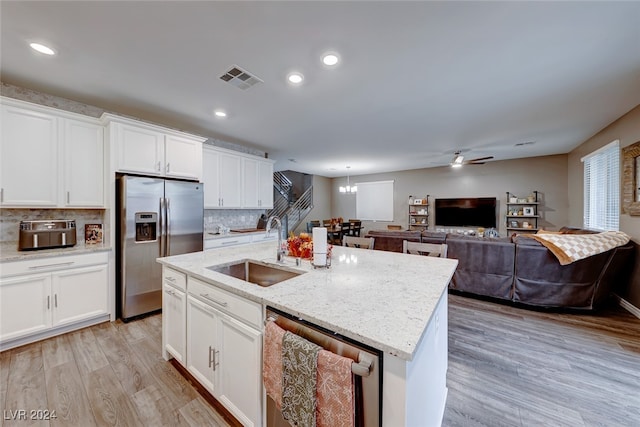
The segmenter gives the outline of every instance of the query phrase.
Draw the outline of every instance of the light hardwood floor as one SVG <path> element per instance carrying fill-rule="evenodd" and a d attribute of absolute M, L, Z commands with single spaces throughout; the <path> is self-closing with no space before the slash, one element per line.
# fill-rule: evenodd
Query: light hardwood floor
<path fill-rule="evenodd" d="M 555 426 L 640 426 L 640 320 L 617 307 L 592 315 L 536 312 L 450 294 L 448 398 L 443 427 Z M 225 426 L 229 425 L 161 355 L 161 315 L 153 316 L 126 324 L 121 322 L 107 323 L 0 353 L 0 406 L 3 410 L 2 425 L 49 425 L 76 426 L 106 425 L 121 426 Z M 10 420 L 22 408 L 29 419 L 31 410 L 55 410 L 57 418 L 50 421 Z"/>

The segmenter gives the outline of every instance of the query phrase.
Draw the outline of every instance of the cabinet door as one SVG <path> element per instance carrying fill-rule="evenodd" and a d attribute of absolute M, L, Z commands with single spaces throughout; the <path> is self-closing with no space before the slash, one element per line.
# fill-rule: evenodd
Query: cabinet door
<path fill-rule="evenodd" d="M 273 182 L 273 163 L 269 162 L 261 161 L 258 164 L 258 184 L 259 206 L 262 209 L 273 209 L 273 193 L 274 189 Z"/>
<path fill-rule="evenodd" d="M 220 207 L 220 199 L 218 175 L 219 171 L 219 152 L 204 147 L 203 152 L 203 169 L 202 180 L 204 184 L 204 209 L 211 209 Z"/>
<path fill-rule="evenodd" d="M 216 348 L 219 352 L 215 356 L 216 370 L 219 382 L 217 399 L 223 403 L 244 426 L 261 426 L 262 404 L 262 387 L 261 364 L 262 333 L 224 314 L 221 314 L 218 329 L 218 336 Z"/>
<path fill-rule="evenodd" d="M 0 341 L 11 339 L 45 330 L 51 328 L 51 307 L 52 303 L 50 295 L 51 283 L 51 274 L 30 275 L 9 279 L 0 279 Z"/>
<path fill-rule="evenodd" d="M 202 175 L 202 143 L 191 139 L 183 138 L 171 135 L 167 135 L 165 141 L 165 175 L 171 177 L 180 177 L 200 180 Z"/>
<path fill-rule="evenodd" d="M 215 349 L 216 337 L 216 327 L 218 316 L 215 310 L 191 296 L 187 296 L 187 301 L 187 369 L 208 391 L 215 395 L 217 391 L 215 387 L 213 359 Z"/>
<path fill-rule="evenodd" d="M 186 296 L 184 292 L 166 284 L 163 284 L 163 302 L 162 306 L 163 318 L 163 349 L 167 354 L 163 354 L 168 360 L 168 353 L 183 365 L 185 361 L 186 335 Z"/>
<path fill-rule="evenodd" d="M 218 175 L 221 207 L 228 208 L 240 208 L 242 201 L 242 157 L 231 154 L 219 153 L 219 173 Z"/>
<path fill-rule="evenodd" d="M 256 159 L 242 158 L 243 168 L 243 208 L 260 208 L 259 181 L 259 163 Z"/>
<path fill-rule="evenodd" d="M 142 173 L 152 175 L 162 175 L 164 172 L 164 134 L 150 129 L 117 123 L 112 125 L 116 130 L 115 142 L 117 151 L 117 170 Z"/>
<path fill-rule="evenodd" d="M 53 326 L 58 326 L 73 323 L 103 315 L 108 313 L 108 269 L 106 264 L 78 268 L 52 274 L 52 294 L 53 316 Z"/>
<path fill-rule="evenodd" d="M 64 200 L 63 205 L 69 207 L 104 207 L 104 155 L 103 126 L 72 120 L 65 120 L 64 145 Z"/>
<path fill-rule="evenodd" d="M 59 119 L 51 115 L 10 106 L 2 105 L 0 152 L 0 203 L 4 206 L 24 206 L 55 207 L 58 202 L 58 161 Z"/>

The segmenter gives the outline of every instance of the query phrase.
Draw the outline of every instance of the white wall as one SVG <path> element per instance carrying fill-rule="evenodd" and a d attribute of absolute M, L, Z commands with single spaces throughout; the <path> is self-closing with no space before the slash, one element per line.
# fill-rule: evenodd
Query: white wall
<path fill-rule="evenodd" d="M 429 168 L 380 174 L 353 176 L 349 177 L 352 183 L 387 180 L 394 180 L 394 224 L 401 224 L 405 229 L 408 225 L 408 203 L 409 195 L 416 197 L 430 196 L 430 203 L 436 198 L 471 197 L 497 197 L 499 211 L 497 221 L 499 231 L 506 236 L 505 216 L 506 212 L 505 198 L 507 190 L 523 198 L 535 190 L 539 190 L 542 201 L 540 212 L 543 217 L 539 222 L 539 226 L 549 229 L 557 229 L 567 224 L 568 218 L 567 179 L 567 155 L 556 155 L 522 159 L 489 162 L 484 165 L 470 165 L 456 169 L 448 167 Z M 331 187 L 332 217 L 355 218 L 355 196 L 338 193 L 338 187 L 346 183 L 346 177 L 333 179 Z M 368 222 L 364 224 L 365 230 L 378 229 L 386 229 L 388 222 Z M 433 202 L 429 208 L 430 216 L 430 229 L 434 229 Z"/>
<path fill-rule="evenodd" d="M 620 147 L 623 148 L 636 142 L 640 141 L 640 104 L 626 114 L 605 128 L 571 152 L 568 157 L 568 171 L 569 221 L 572 226 L 582 226 L 583 212 L 583 185 L 584 187 L 582 157 L 615 140 L 620 140 Z M 636 250 L 635 266 L 630 287 L 618 290 L 622 297 L 640 310 L 640 250 Z M 620 220 L 620 230 L 630 235 L 635 242 L 640 244 L 640 216 L 631 216 L 621 213 Z"/>

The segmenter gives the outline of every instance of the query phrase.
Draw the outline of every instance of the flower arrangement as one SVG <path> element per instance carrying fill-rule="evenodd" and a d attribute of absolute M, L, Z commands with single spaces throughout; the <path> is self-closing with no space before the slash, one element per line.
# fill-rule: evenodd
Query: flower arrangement
<path fill-rule="evenodd" d="M 312 236 L 308 233 L 302 232 L 297 236 L 291 231 L 286 243 L 289 256 L 302 258 L 303 259 L 309 259 L 313 258 L 313 245 Z M 328 256 L 331 254 L 332 245 L 328 245 Z"/>

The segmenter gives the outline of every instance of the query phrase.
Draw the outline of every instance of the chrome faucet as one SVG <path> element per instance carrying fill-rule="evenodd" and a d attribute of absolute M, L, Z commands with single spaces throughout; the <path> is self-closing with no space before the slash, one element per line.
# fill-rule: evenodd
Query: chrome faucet
<path fill-rule="evenodd" d="M 276 224 L 276 228 L 278 232 L 278 241 L 277 258 L 276 256 L 277 262 L 284 262 L 284 256 L 285 252 L 282 247 L 282 224 L 280 218 L 277 216 L 272 216 L 267 219 L 266 225 L 266 234 L 269 235 L 272 227 L 272 223 L 274 220 Z"/>

